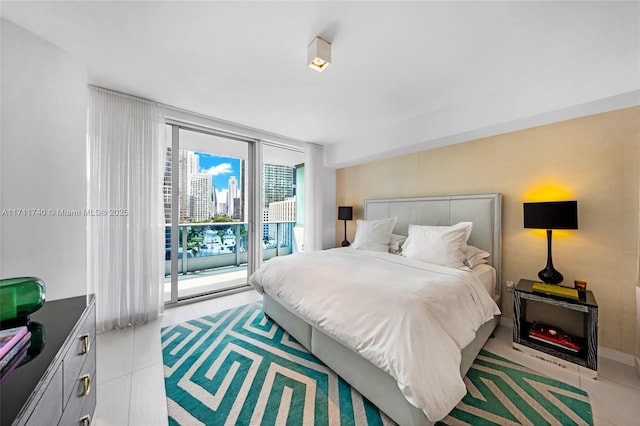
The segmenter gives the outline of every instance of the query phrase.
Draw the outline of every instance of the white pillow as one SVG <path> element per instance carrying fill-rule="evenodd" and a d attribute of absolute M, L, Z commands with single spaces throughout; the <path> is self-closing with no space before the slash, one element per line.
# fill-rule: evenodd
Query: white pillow
<path fill-rule="evenodd" d="M 409 225 L 408 238 L 403 247 L 402 255 L 414 259 L 444 266 L 456 268 L 464 265 L 464 261 L 466 257 L 465 251 L 467 246 L 466 244 L 472 229 L 472 222 L 461 222 L 451 226 L 429 226 Z"/>
<path fill-rule="evenodd" d="M 388 218 L 379 220 L 357 220 L 357 224 L 356 235 L 352 247 L 357 249 L 374 251 L 387 252 L 389 243 L 393 229 L 397 220 L 397 217 Z"/>
<path fill-rule="evenodd" d="M 467 267 L 472 268 L 480 264 L 484 264 L 489 263 L 487 259 L 491 255 L 486 251 L 471 245 L 467 245 L 465 253 L 466 257 L 464 263 Z"/>
<path fill-rule="evenodd" d="M 397 234 L 392 234 L 390 238 L 390 241 L 388 245 L 388 251 L 393 254 L 401 254 L 402 247 L 407 238 L 407 236 L 405 236 Z"/>

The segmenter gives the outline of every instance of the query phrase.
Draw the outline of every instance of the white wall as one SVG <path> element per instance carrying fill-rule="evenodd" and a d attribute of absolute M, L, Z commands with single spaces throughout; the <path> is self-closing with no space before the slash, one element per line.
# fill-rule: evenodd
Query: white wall
<path fill-rule="evenodd" d="M 85 69 L 68 55 L 43 39 L 5 20 L 1 20 L 1 85 L 0 208 L 2 212 L 0 219 L 0 277 L 37 276 L 45 280 L 48 300 L 86 294 L 86 219 L 81 217 L 57 216 L 51 209 L 81 210 L 86 207 L 86 133 L 87 77 Z M 38 209 L 33 215 L 11 209 Z"/>

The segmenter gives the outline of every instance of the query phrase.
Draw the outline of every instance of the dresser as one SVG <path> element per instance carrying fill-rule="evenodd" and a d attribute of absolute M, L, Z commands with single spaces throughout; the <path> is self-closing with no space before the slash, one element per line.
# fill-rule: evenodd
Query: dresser
<path fill-rule="evenodd" d="M 49 426 L 54 425 L 90 425 L 96 403 L 95 381 L 96 361 L 95 333 L 96 329 L 95 308 L 95 297 L 80 296 L 46 302 L 42 308 L 31 315 L 31 323 L 40 323 L 44 332 L 44 346 L 41 352 L 28 362 L 13 371 L 5 377 L 0 385 L 0 424 L 5 425 Z"/>

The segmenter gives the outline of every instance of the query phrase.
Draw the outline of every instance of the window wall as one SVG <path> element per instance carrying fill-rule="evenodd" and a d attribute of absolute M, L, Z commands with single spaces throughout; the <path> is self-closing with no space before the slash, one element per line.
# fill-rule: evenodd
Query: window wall
<path fill-rule="evenodd" d="M 170 122 L 167 133 L 165 175 L 163 190 L 165 205 L 165 303 L 172 303 L 203 296 L 220 295 L 246 287 L 249 274 L 264 260 L 292 253 L 297 250 L 295 235 L 302 232 L 301 224 L 296 229 L 296 219 L 300 213 L 297 203 L 297 182 L 304 155 L 301 150 L 292 150 L 288 147 L 271 145 L 258 140 L 230 135 L 203 128 Z"/>

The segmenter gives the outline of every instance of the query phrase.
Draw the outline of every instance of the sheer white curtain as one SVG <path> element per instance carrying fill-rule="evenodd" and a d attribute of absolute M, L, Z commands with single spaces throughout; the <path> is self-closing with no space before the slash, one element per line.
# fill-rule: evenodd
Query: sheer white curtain
<path fill-rule="evenodd" d="M 305 211 L 304 230 L 304 250 L 309 251 L 322 250 L 323 246 L 322 236 L 323 237 L 322 227 L 323 221 L 322 213 L 323 209 L 322 203 L 324 195 L 323 191 L 324 147 L 313 144 L 307 144 L 305 151 L 305 202 L 304 207 Z"/>
<path fill-rule="evenodd" d="M 162 311 L 164 275 L 164 224 L 162 188 L 165 150 L 164 135 L 164 112 L 162 107 L 148 101 L 90 86 L 90 101 L 88 115 L 88 206 L 90 214 L 88 221 L 88 272 L 89 286 L 96 292 L 97 326 L 99 331 L 122 327 L 156 318 Z"/>

